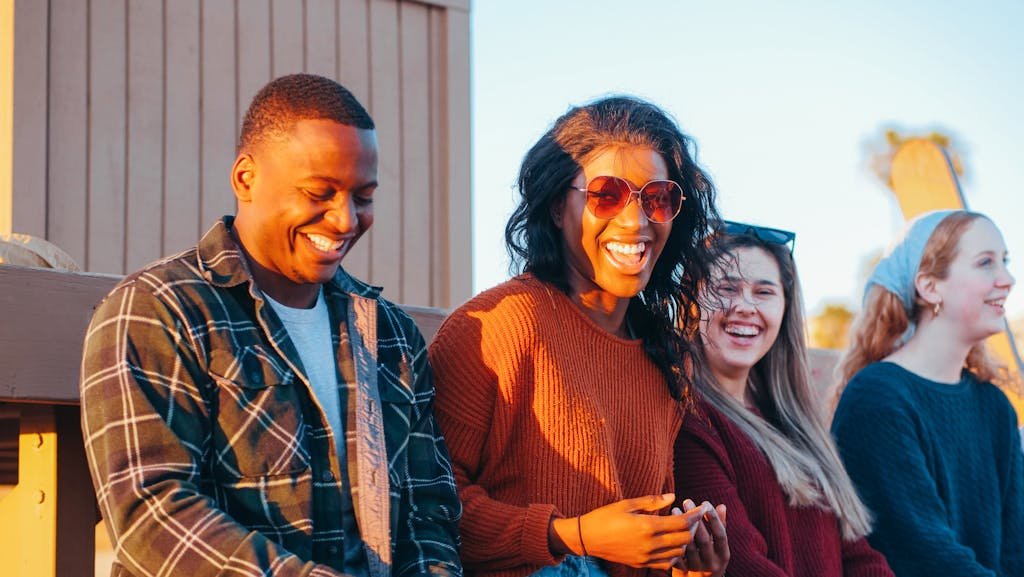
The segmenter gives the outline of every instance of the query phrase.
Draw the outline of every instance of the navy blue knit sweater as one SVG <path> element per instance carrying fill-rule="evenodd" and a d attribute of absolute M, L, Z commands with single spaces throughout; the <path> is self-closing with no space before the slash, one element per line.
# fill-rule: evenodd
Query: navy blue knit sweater
<path fill-rule="evenodd" d="M 862 497 L 877 519 L 870 543 L 885 555 L 897 577 L 946 575 L 1024 577 L 1024 461 L 1013 408 L 1000 390 L 988 383 L 980 383 L 966 371 L 959 384 L 945 384 L 924 379 L 893 363 L 879 362 L 864 368 L 846 385 L 831 427 L 846 467 Z"/>

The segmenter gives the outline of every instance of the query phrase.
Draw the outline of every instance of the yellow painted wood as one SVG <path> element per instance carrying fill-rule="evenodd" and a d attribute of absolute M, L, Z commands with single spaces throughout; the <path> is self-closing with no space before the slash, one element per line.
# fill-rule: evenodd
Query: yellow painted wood
<path fill-rule="evenodd" d="M 891 169 L 891 187 L 898 200 L 905 219 L 909 220 L 924 212 L 943 209 L 968 209 L 960 188 L 958 180 L 947 155 L 937 144 L 925 139 L 912 139 L 901 145 L 893 157 Z M 986 343 L 990 351 L 1019 376 L 1024 374 L 1024 366 L 1008 326 L 1003 332 L 990 337 Z M 1017 391 L 1007 390 L 1007 394 L 1017 410 L 1019 421 L 1024 425 L 1024 399 Z"/>
<path fill-rule="evenodd" d="M 22 409 L 19 444 L 19 482 L 0 502 L 0 569 L 0 574 L 9 577 L 46 577 L 56 575 L 57 531 L 56 515 L 57 493 L 57 451 L 58 447 L 55 414 L 52 406 L 26 406 Z"/>
<path fill-rule="evenodd" d="M 946 154 L 937 144 L 924 139 L 913 139 L 903 144 L 894 155 L 891 168 L 891 186 L 898 200 L 905 219 L 909 220 L 924 212 L 941 209 L 961 209 L 966 207 L 959 185 Z"/>
<path fill-rule="evenodd" d="M 986 343 L 990 352 L 1002 361 L 1012 370 L 1016 366 L 1018 379 L 1024 377 L 1024 366 L 1022 362 L 1011 331 L 1007 327 L 1004 331 L 989 338 Z M 1017 412 L 1019 425 L 1024 426 L 1024 391 L 1009 389 L 1004 390 Z"/>
<path fill-rule="evenodd" d="M 0 0 L 0 234 L 12 233 L 13 203 L 13 114 L 14 44 L 14 0 Z"/>

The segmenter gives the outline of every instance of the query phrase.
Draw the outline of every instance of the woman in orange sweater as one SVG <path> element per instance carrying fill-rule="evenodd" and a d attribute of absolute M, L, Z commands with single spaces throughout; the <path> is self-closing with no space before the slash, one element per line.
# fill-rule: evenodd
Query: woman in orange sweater
<path fill-rule="evenodd" d="M 522 199 L 506 228 L 506 241 L 523 274 L 474 298 L 450 315 L 429 348 L 436 379 L 436 413 L 448 444 L 464 509 L 461 526 L 463 563 L 468 574 L 495 577 L 521 577 L 529 574 L 642 576 L 651 571 L 720 575 L 728 558 L 723 509 L 686 502 L 682 511 L 665 512 L 674 500 L 672 448 L 688 398 L 689 377 L 684 369 L 691 349 L 676 318 L 694 302 L 697 286 L 713 261 L 702 241 L 710 225 L 718 221 L 712 184 L 690 156 L 691 141 L 662 110 L 649 103 L 629 97 L 611 97 L 567 111 L 527 153 L 518 178 Z"/>

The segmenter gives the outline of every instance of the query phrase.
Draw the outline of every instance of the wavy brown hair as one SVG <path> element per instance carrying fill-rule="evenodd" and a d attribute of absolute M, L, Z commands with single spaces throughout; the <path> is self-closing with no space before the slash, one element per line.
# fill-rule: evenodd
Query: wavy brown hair
<path fill-rule="evenodd" d="M 912 321 L 918 323 L 924 314 L 931 306 L 918 296 L 915 300 L 913 313 L 908 315 L 899 297 L 883 287 L 875 285 L 868 292 L 862 312 L 856 317 L 851 327 L 850 346 L 839 362 L 838 369 L 839 385 L 836 395 L 837 401 L 845 386 L 855 374 L 868 365 L 886 358 L 902 345 L 901 338 Z M 965 211 L 957 211 L 944 218 L 935 229 L 926 244 L 917 273 L 944 280 L 948 277 L 950 266 L 958 254 L 959 241 L 970 225 L 979 219 L 988 219 L 983 214 Z M 983 382 L 989 381 L 1004 386 L 1016 386 L 1006 367 L 996 362 L 988 353 L 983 343 L 979 343 L 970 349 L 963 366 Z"/>

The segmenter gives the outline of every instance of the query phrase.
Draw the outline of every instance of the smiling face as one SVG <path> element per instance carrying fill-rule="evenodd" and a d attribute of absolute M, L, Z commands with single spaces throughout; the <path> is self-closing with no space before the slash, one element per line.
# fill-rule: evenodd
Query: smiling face
<path fill-rule="evenodd" d="M 967 344 L 975 343 L 1004 329 L 1005 301 L 1015 281 L 1007 268 L 1007 250 L 1002 235 L 993 223 L 985 218 L 976 218 L 966 229 L 958 242 L 956 255 L 950 264 L 945 279 L 935 281 L 934 291 L 943 303 L 938 319 Z"/>
<path fill-rule="evenodd" d="M 605 308 L 625 303 L 645 288 L 671 231 L 672 223 L 655 223 L 648 220 L 634 196 L 618 215 L 611 219 L 598 219 L 586 208 L 587 192 L 569 189 L 561 205 L 554 207 L 554 219 L 562 234 L 563 247 L 567 262 L 569 283 L 573 298 L 583 304 L 601 302 Z M 572 184 L 574 188 L 585 189 L 589 181 L 598 175 L 615 176 L 626 180 L 635 190 L 652 180 L 669 179 L 666 163 L 659 153 L 648 147 L 626 147 L 604 148 L 586 162 Z"/>
<path fill-rule="evenodd" d="M 768 352 L 776 340 L 784 317 L 786 302 L 779 267 L 774 257 L 761 248 L 743 247 L 734 250 L 711 280 L 713 291 L 708 291 L 703 300 L 710 303 L 702 314 L 701 335 L 709 368 L 720 384 L 737 383 L 744 387 L 750 371 Z"/>
<path fill-rule="evenodd" d="M 238 203 L 235 231 L 252 265 L 254 277 L 262 290 L 280 302 L 294 306 L 308 306 L 323 283 L 333 278 L 343 257 L 373 222 L 373 194 L 377 186 L 377 146 L 375 132 L 341 124 L 331 120 L 298 120 L 287 138 L 265 141 L 238 155 L 233 172 L 233 185 Z"/>

